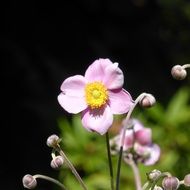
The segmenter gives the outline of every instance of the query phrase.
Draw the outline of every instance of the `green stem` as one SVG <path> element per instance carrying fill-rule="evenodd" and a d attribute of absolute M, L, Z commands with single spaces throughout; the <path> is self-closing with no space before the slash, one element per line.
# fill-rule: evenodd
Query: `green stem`
<path fill-rule="evenodd" d="M 110 180 L 111 190 L 114 190 L 114 186 L 113 175 L 113 169 L 111 157 L 110 147 L 109 138 L 109 134 L 107 131 L 106 136 L 107 153 L 109 166 L 110 172 Z"/>
<path fill-rule="evenodd" d="M 32 177 L 37 178 L 39 178 L 44 179 L 53 183 L 54 183 L 59 186 L 64 190 L 66 190 L 65 186 L 57 180 L 48 176 L 43 175 L 39 174 L 37 174 Z"/>
<path fill-rule="evenodd" d="M 120 147 L 118 162 L 117 170 L 116 183 L 116 190 L 119 190 L 120 178 L 120 173 L 121 163 L 123 148 L 123 146 Z"/>
<path fill-rule="evenodd" d="M 67 165 L 70 169 L 80 184 L 84 190 L 87 190 L 87 188 L 82 179 L 76 170 L 73 165 L 69 160 L 60 147 L 58 143 L 56 147 L 55 148 L 55 149 L 63 158 Z"/>

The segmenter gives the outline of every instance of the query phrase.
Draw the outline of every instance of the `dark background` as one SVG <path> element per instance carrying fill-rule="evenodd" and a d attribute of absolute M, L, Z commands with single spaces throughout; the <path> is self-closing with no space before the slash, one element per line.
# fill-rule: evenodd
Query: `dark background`
<path fill-rule="evenodd" d="M 60 91 L 60 86 L 63 80 L 72 75 L 79 74 L 83 75 L 88 65 L 98 58 L 109 58 L 114 62 L 118 62 L 125 75 L 125 89 L 129 91 L 134 99 L 142 92 L 146 91 L 154 94 L 158 101 L 165 104 L 180 86 L 189 84 L 189 78 L 183 81 L 174 81 L 170 75 L 170 70 L 173 65 L 189 63 L 190 55 L 190 2 L 183 0 L 129 0 L 125 1 L 88 0 L 70 1 L 54 1 L 48 2 L 36 1 L 13 1 L 3 6 L 3 18 L 0 42 L 1 64 L 1 116 L 2 120 L 1 131 L 1 152 L 0 189 L 24 189 L 21 182 L 23 175 L 40 173 L 56 177 L 57 172 L 53 172 L 49 165 L 51 159 L 50 154 L 51 150 L 46 145 L 46 138 L 53 133 L 58 133 L 57 118 L 67 114 L 60 106 L 57 101 L 57 96 Z M 50 189 L 51 184 L 45 183 L 37 189 Z"/>

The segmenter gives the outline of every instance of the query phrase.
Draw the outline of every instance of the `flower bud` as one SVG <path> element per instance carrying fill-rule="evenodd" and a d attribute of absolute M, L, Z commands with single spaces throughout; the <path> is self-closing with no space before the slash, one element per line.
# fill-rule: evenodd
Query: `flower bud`
<path fill-rule="evenodd" d="M 54 147 L 60 142 L 60 140 L 58 136 L 54 134 L 54 135 L 49 136 L 46 143 L 47 145 L 48 146 L 53 148 Z"/>
<path fill-rule="evenodd" d="M 51 162 L 50 164 L 53 169 L 58 169 L 63 165 L 64 161 L 64 159 L 60 156 L 56 156 Z"/>
<path fill-rule="evenodd" d="M 139 104 L 143 107 L 148 108 L 153 106 L 156 102 L 156 101 L 155 97 L 151 94 L 147 94 L 140 100 Z"/>
<path fill-rule="evenodd" d="M 23 184 L 24 187 L 28 189 L 33 189 L 37 186 L 37 182 L 35 178 L 32 176 L 32 175 L 28 174 L 24 176 L 22 180 Z"/>
<path fill-rule="evenodd" d="M 188 187 L 190 187 L 190 174 L 187 174 L 184 178 L 184 185 Z"/>
<path fill-rule="evenodd" d="M 157 178 L 158 180 L 158 178 L 161 174 L 162 173 L 158 170 L 154 169 L 154 170 L 147 174 L 148 180 L 153 181 L 155 181 Z"/>
<path fill-rule="evenodd" d="M 179 80 L 183 80 L 187 75 L 187 73 L 185 69 L 180 65 L 176 65 L 172 68 L 171 73 L 174 79 Z"/>
<path fill-rule="evenodd" d="M 180 183 L 178 178 L 174 177 L 165 177 L 162 182 L 162 185 L 165 190 L 174 190 L 178 189 Z"/>

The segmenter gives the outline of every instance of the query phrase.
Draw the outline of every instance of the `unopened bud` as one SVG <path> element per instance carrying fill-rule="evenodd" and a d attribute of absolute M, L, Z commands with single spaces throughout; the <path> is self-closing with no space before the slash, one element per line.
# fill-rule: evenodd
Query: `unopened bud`
<path fill-rule="evenodd" d="M 176 65 L 172 68 L 171 73 L 174 79 L 179 80 L 183 80 L 187 75 L 187 73 L 185 69 L 180 65 Z"/>
<path fill-rule="evenodd" d="M 180 183 L 178 178 L 174 177 L 165 177 L 162 182 L 162 185 L 165 190 L 174 190 L 178 189 Z"/>
<path fill-rule="evenodd" d="M 188 187 L 190 187 L 190 174 L 187 174 L 184 178 L 184 185 Z"/>
<path fill-rule="evenodd" d="M 64 161 L 64 159 L 60 156 L 56 156 L 51 162 L 50 164 L 53 169 L 58 169 L 63 165 Z"/>
<path fill-rule="evenodd" d="M 24 187 L 28 189 L 33 189 L 37 186 L 37 182 L 35 178 L 32 176 L 32 175 L 28 174 L 24 176 L 22 180 L 23 184 Z"/>
<path fill-rule="evenodd" d="M 151 107 L 156 103 L 156 101 L 155 97 L 151 94 L 146 94 L 140 101 L 139 103 L 141 106 L 146 108 Z"/>
<path fill-rule="evenodd" d="M 161 174 L 162 173 L 158 170 L 154 169 L 154 170 L 147 174 L 148 180 L 153 181 L 157 180 L 158 178 Z"/>
<path fill-rule="evenodd" d="M 58 146 L 57 145 L 60 141 L 59 137 L 58 136 L 54 134 L 54 135 L 49 136 L 46 143 L 47 143 L 47 146 L 52 147 Z"/>

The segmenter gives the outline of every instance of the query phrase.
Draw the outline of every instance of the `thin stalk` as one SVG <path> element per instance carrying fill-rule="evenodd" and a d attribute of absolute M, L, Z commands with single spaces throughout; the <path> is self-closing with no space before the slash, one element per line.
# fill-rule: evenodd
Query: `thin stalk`
<path fill-rule="evenodd" d="M 126 124 L 123 129 L 122 137 L 121 138 L 121 142 L 119 156 L 117 169 L 116 184 L 116 190 L 119 190 L 120 177 L 120 173 L 121 161 L 123 149 L 125 136 L 126 131 L 129 126 L 127 124 L 129 120 L 134 109 L 139 102 L 140 101 L 146 96 L 146 93 L 143 93 L 139 95 L 136 99 L 133 105 L 130 109 L 129 112 L 128 111 L 125 121 L 126 119 Z"/>
<path fill-rule="evenodd" d="M 123 146 L 120 147 L 118 162 L 117 172 L 116 181 L 116 190 L 119 190 L 120 178 L 120 173 L 121 163 L 123 148 Z"/>
<path fill-rule="evenodd" d="M 135 181 L 136 189 L 137 190 L 142 190 L 141 183 L 141 179 L 138 167 L 135 161 L 134 160 L 132 155 L 128 155 L 130 156 L 124 160 L 131 166 L 131 167 L 133 171 Z"/>
<path fill-rule="evenodd" d="M 183 69 L 190 68 L 190 64 L 186 64 L 182 66 Z"/>
<path fill-rule="evenodd" d="M 69 160 L 65 154 L 60 147 L 59 144 L 55 147 L 55 148 L 58 153 L 62 156 L 67 165 L 70 169 L 80 184 L 84 190 L 87 190 L 87 188 L 82 179 L 76 170 L 73 165 Z"/>
<path fill-rule="evenodd" d="M 61 190 L 66 190 L 65 186 L 60 182 L 57 180 L 48 176 L 43 175 L 39 174 L 37 174 L 32 177 L 37 178 L 39 178 L 44 179 L 53 183 L 61 187 L 63 189 Z"/>
<path fill-rule="evenodd" d="M 114 190 L 114 186 L 113 173 L 113 169 L 111 157 L 110 147 L 109 138 L 109 133 L 107 132 L 106 134 L 106 138 L 107 152 L 109 166 L 110 172 L 110 180 L 111 190 Z"/>

